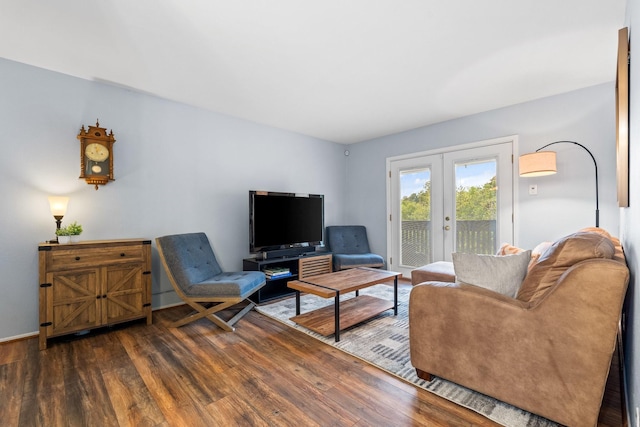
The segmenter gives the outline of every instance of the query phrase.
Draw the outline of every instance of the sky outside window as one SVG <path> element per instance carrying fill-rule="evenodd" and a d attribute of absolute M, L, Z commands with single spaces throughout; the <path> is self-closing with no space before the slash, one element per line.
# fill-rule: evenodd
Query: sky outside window
<path fill-rule="evenodd" d="M 496 174 L 496 162 L 486 161 L 477 164 L 471 163 L 456 166 L 456 188 L 461 186 L 466 187 L 481 186 L 490 181 Z M 403 198 L 420 191 L 424 188 L 424 184 L 430 179 L 430 169 L 402 172 L 400 177 L 401 191 L 401 197 Z"/>

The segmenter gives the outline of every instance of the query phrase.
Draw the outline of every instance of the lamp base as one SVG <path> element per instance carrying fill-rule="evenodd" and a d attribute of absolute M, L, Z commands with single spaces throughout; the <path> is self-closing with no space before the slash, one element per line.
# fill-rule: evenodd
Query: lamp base
<path fill-rule="evenodd" d="M 63 215 L 54 215 L 54 216 L 56 223 L 56 231 L 60 229 L 61 227 L 61 222 L 63 218 Z M 58 244 L 59 242 L 57 234 L 56 235 L 55 239 L 50 240 L 46 243 L 54 244 Z"/>

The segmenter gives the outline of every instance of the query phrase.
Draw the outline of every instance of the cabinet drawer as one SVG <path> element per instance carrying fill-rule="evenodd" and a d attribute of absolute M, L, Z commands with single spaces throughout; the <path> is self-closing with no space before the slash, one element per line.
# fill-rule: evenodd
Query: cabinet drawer
<path fill-rule="evenodd" d="M 142 246 L 134 245 L 127 245 L 125 246 L 113 246 L 102 248 L 72 249 L 66 250 L 57 250 L 50 253 L 50 260 L 49 269 L 53 270 L 74 268 L 78 267 L 93 266 L 111 265 L 115 263 L 126 263 L 134 261 L 143 261 L 143 250 Z"/>

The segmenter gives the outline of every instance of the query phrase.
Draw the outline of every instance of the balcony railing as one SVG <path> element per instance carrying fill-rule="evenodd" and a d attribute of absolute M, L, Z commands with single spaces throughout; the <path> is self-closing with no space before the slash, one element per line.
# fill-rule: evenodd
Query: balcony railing
<path fill-rule="evenodd" d="M 419 267 L 433 262 L 431 243 L 431 226 L 430 221 L 402 221 L 402 256 L 401 265 Z M 482 220 L 480 221 L 456 221 L 455 227 L 456 237 L 456 252 L 484 254 L 493 254 L 496 250 L 496 220 Z"/>

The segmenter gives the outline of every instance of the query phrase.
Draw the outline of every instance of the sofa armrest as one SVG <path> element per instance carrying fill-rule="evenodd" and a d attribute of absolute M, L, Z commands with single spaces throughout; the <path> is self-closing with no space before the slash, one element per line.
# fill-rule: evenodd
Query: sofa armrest
<path fill-rule="evenodd" d="M 591 259 L 576 264 L 567 270 L 543 298 L 534 305 L 500 295 L 489 290 L 465 284 L 431 282 L 415 286 L 411 292 L 409 310 L 411 359 L 413 366 L 420 370 L 452 381 L 527 410 L 567 424 L 590 425 L 583 422 L 597 417 L 616 339 L 617 325 L 629 277 L 628 269 L 620 262 L 602 259 Z"/>

